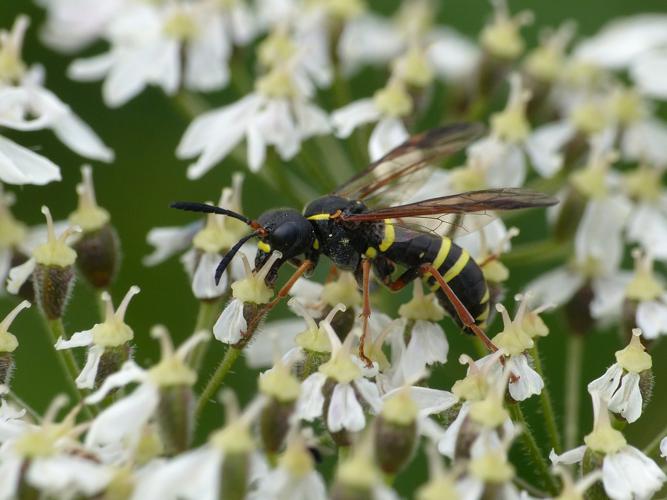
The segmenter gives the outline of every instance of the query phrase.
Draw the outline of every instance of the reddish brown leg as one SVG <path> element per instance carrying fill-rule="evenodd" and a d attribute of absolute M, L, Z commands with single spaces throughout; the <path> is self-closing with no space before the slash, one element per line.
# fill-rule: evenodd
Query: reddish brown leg
<path fill-rule="evenodd" d="M 325 283 L 328 283 L 336 279 L 338 275 L 338 270 L 336 266 L 332 265 L 329 270 L 327 275 L 325 279 Z"/>
<path fill-rule="evenodd" d="M 363 280 L 362 284 L 363 300 L 363 308 L 360 316 L 362 319 L 362 333 L 359 344 L 359 357 L 368 367 L 372 366 L 372 362 L 365 354 L 365 343 L 368 332 L 368 321 L 371 314 L 370 297 L 370 279 L 371 261 L 368 259 L 363 259 L 362 262 Z"/>
<path fill-rule="evenodd" d="M 465 306 L 444 279 L 438 270 L 431 264 L 425 264 L 420 267 L 424 274 L 431 274 L 440 286 L 454 308 L 461 322 L 468 328 L 482 341 L 489 351 L 494 352 L 498 349 L 479 326 L 476 324 L 474 319 Z"/>

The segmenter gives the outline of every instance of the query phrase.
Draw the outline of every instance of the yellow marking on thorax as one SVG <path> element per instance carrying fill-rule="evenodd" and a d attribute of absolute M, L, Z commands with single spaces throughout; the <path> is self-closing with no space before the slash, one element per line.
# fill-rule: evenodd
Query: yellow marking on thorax
<path fill-rule="evenodd" d="M 319 240 L 317 239 L 315 239 L 312 246 L 315 250 L 318 250 L 320 247 Z"/>
<path fill-rule="evenodd" d="M 460 274 L 470 259 L 470 256 L 466 250 L 462 248 L 462 253 L 452 267 L 445 273 L 443 277 L 446 282 L 450 281 Z"/>
<path fill-rule="evenodd" d="M 265 242 L 261 241 L 260 240 L 257 244 L 257 248 L 262 251 L 266 253 L 270 253 L 271 252 L 271 248 L 270 245 Z"/>
<path fill-rule="evenodd" d="M 369 258 L 373 258 L 377 256 L 377 251 L 376 249 L 372 247 L 368 247 L 366 251 L 365 250 L 365 255 Z"/>
<path fill-rule="evenodd" d="M 312 215 L 307 218 L 309 220 L 328 220 L 331 218 L 331 214 L 326 213 L 322 213 L 320 214 L 316 214 Z"/>
<path fill-rule="evenodd" d="M 379 246 L 379 251 L 383 252 L 387 251 L 395 241 L 395 229 L 391 219 L 385 219 L 384 233 L 384 237 Z"/>

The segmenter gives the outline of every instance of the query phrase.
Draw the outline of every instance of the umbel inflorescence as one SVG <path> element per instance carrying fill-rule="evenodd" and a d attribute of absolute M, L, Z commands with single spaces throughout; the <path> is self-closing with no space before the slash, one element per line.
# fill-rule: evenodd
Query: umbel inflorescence
<path fill-rule="evenodd" d="M 493 1 L 486 22 L 475 40 L 437 22 L 436 2 L 405 0 L 396 13 L 381 15 L 361 0 L 39 0 L 47 18 L 36 28 L 24 14 L 0 26 L 0 273 L 4 312 L 0 327 L 0 498 L 191 499 L 443 499 L 584 498 L 641 499 L 659 496 L 666 481 L 667 430 L 658 410 L 665 405 L 660 357 L 667 328 L 667 298 L 663 274 L 667 251 L 667 200 L 661 177 L 667 164 L 667 125 L 661 116 L 667 96 L 667 15 L 640 15 L 614 21 L 590 37 L 578 36 L 574 21 L 541 31 L 539 44 L 529 48 L 522 30 L 539 19 L 539 12 L 512 13 L 504 0 Z M 183 226 L 155 227 L 146 236 L 154 251 L 143 262 L 153 267 L 178 254 L 190 283 L 176 293 L 200 307 L 191 332 L 171 332 L 162 324 L 145 331 L 125 322 L 142 282 L 121 291 L 113 287 L 121 269 L 121 243 L 130 245 L 95 192 L 92 167 L 84 165 L 76 191 L 63 207 L 46 207 L 16 186 L 46 184 L 74 174 L 49 161 L 50 149 L 34 151 L 17 132 L 50 129 L 65 146 L 90 161 L 114 162 L 114 152 L 45 83 L 44 68 L 23 56 L 24 39 L 37 31 L 42 43 L 72 58 L 66 73 L 74 80 L 100 82 L 105 107 L 119 108 L 151 85 L 163 89 L 165 106 L 175 104 L 192 120 L 173 150 L 188 165 L 182 176 L 196 182 L 212 170 L 243 163 L 249 172 L 234 172 L 229 186 L 190 206 L 211 212 Z M 12 383 L 17 349 L 30 349 L 29 334 L 12 325 L 18 315 L 40 315 L 60 368 L 60 387 L 43 415 L 32 410 L 33 394 L 15 392 Z M 241 198 L 245 180 L 260 176 L 298 211 L 289 214 L 309 227 L 330 228 L 337 255 L 320 236 L 291 256 L 292 239 L 270 235 L 275 221 Z M 359 251 L 347 238 L 359 220 L 341 209 L 302 215 L 301 209 L 374 161 L 370 174 L 347 185 L 369 208 L 392 207 L 376 234 L 354 234 L 370 246 Z M 439 249 L 401 278 L 405 262 L 386 253 L 403 235 L 429 234 Z M 75 287 L 99 300 L 99 320 L 80 331 L 69 331 L 69 300 Z M 582 378 L 583 352 L 601 338 L 617 352 L 592 380 Z M 467 209 L 409 214 L 396 207 L 447 196 Z M 546 193 L 521 206 L 552 205 L 525 218 L 481 209 L 505 208 L 535 190 Z M 46 225 L 30 227 L 11 213 L 17 200 L 44 217 Z M 227 375 L 243 362 L 252 392 L 238 390 Z M 160 357 L 151 365 L 141 350 L 151 338 L 160 344 Z M 427 129 L 476 131 L 446 141 Z M 593 408 L 593 422 L 579 420 L 584 391 Z M 639 421 L 651 430 L 640 443 L 632 438 Z M 549 375 L 556 363 L 567 365 L 565 381 Z M 410 291 L 392 299 L 381 283 Z M 225 88 L 226 102 L 215 108 L 212 97 Z M 284 301 L 290 316 L 278 319 L 275 308 Z M 216 426 L 201 415 L 217 407 Z M 456 301 L 442 290 L 472 294 Z M 316 255 L 324 272 L 311 274 Z M 554 403 L 553 393 L 565 395 L 565 405 Z M 165 206 L 163 219 L 180 217 Z M 487 194 L 508 196 L 503 205 Z M 479 337 L 459 335 L 462 326 Z M 466 320 L 469 305 L 481 306 Z"/>

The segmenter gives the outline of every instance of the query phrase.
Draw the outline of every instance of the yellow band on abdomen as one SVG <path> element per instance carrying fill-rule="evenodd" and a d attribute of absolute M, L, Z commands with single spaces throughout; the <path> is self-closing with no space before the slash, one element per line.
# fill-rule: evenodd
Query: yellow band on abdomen
<path fill-rule="evenodd" d="M 445 273 L 443 277 L 446 283 L 450 281 L 460 274 L 468 262 L 470 258 L 470 256 L 465 249 L 462 249 L 462 253 L 451 268 Z"/>

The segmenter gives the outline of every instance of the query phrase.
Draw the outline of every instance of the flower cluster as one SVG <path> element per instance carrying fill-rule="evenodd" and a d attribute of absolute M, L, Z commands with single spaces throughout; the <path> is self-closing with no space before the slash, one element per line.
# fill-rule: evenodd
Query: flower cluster
<path fill-rule="evenodd" d="M 633 431 L 656 416 L 665 372 L 659 361 L 667 329 L 667 294 L 663 273 L 667 258 L 667 192 L 661 179 L 667 164 L 667 124 L 662 117 L 667 96 L 667 17 L 652 14 L 616 20 L 590 37 L 578 36 L 572 21 L 542 32 L 537 47 L 528 48 L 521 29 L 536 20 L 533 12 L 512 13 L 505 0 L 492 0 L 492 12 L 476 41 L 437 21 L 434 2 L 408 0 L 390 17 L 378 15 L 362 0 L 37 0 L 46 12 L 40 41 L 72 59 L 66 74 L 76 81 L 101 81 L 102 99 L 108 108 L 120 108 L 152 85 L 191 121 L 178 144 L 169 145 L 177 159 L 191 161 L 183 176 L 195 181 L 229 160 L 247 165 L 248 173 L 233 173 L 230 185 L 210 194 L 218 203 L 178 202 L 175 207 L 206 214 L 190 224 L 155 227 L 145 237 L 154 250 L 142 262 L 153 267 L 179 254 L 188 283 L 170 292 L 200 308 L 190 332 L 140 328 L 131 317 L 145 295 L 136 284 L 117 293 L 122 235 L 96 197 L 91 165 L 82 166 L 75 210 L 60 221 L 40 202 L 46 225 L 29 227 L 11 212 L 26 196 L 13 185 L 50 183 L 68 174 L 46 158 L 0 134 L 0 288 L 4 318 L 0 323 L 0 498 L 181 499 L 515 499 L 652 498 L 667 484 L 667 427 L 641 449 Z M 0 33 L 0 127 L 21 131 L 51 129 L 69 149 L 90 160 L 113 162 L 114 154 L 71 108 L 45 87 L 43 67 L 25 62 L 21 51 L 30 20 L 23 15 Z M 42 415 L 31 408 L 33 394 L 16 394 L 13 372 L 30 343 L 16 318 L 39 314 L 65 382 Z M 258 175 L 281 196 L 308 207 L 256 213 L 250 192 Z M 75 289 L 98 303 L 97 318 L 73 332 L 69 302 Z M 578 409 L 584 393 L 593 404 L 593 423 L 585 436 Z M 602 345 L 615 359 L 599 356 L 584 376 L 584 349 Z M 420 455 L 428 461 L 428 476 L 416 487 L 411 466 Z M 564 388 L 553 379 L 556 354 L 567 371 Z M 159 359 L 143 353 L 150 337 L 160 342 Z M 523 217 L 499 210 L 551 206 Z M 368 171 L 357 174 L 351 158 L 372 162 Z M 228 376 L 243 361 L 243 381 Z M 320 191 L 337 193 L 308 205 Z M 383 288 L 405 291 L 389 299 Z M 284 301 L 289 317 L 276 318 Z M 522 461 L 512 451 L 519 446 L 526 452 Z M 563 466 L 580 462 L 577 472 Z"/>

